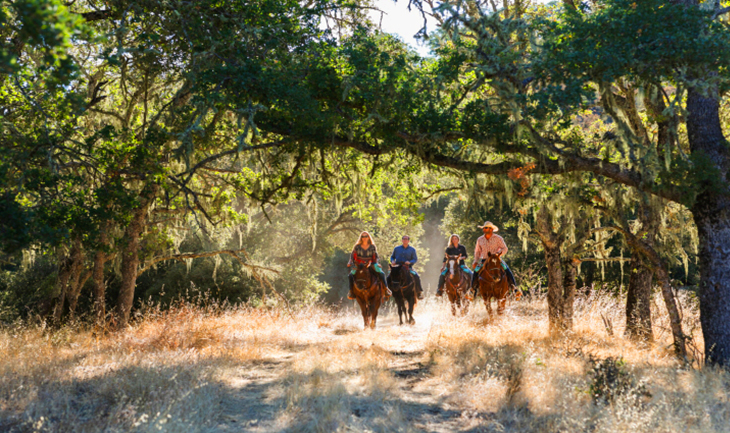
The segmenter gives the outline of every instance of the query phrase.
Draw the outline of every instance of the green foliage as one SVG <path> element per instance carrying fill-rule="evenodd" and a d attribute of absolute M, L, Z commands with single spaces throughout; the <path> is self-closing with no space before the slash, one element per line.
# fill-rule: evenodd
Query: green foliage
<path fill-rule="evenodd" d="M 636 2 L 631 0 L 608 0 L 596 4 L 594 12 L 582 13 L 567 8 L 558 19 L 542 19 L 537 22 L 543 40 L 535 70 L 537 80 L 545 82 L 547 91 L 554 94 L 570 92 L 563 106 L 580 107 L 580 97 L 589 97 L 590 90 L 584 86 L 589 82 L 608 83 L 624 78 L 658 83 L 663 79 L 683 83 L 693 80 L 711 67 L 726 71 L 730 63 L 730 36 L 722 23 L 713 20 L 712 13 L 698 8 L 689 8 L 678 2 L 654 0 Z M 589 92 L 581 94 L 581 90 Z"/>
<path fill-rule="evenodd" d="M 0 322 L 7 323 L 17 319 L 28 319 L 34 314 L 42 313 L 49 308 L 49 300 L 55 289 L 57 265 L 49 254 L 43 254 L 33 260 L 24 267 L 6 266 L 0 272 Z"/>

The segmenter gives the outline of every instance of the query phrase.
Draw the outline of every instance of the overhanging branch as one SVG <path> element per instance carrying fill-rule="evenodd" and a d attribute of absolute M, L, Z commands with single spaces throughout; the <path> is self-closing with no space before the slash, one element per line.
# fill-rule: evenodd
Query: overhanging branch
<path fill-rule="evenodd" d="M 175 260 L 183 262 L 187 259 L 193 259 L 198 258 L 211 257 L 224 254 L 232 257 L 238 261 L 240 265 L 254 272 L 259 271 L 269 272 L 279 274 L 277 270 L 244 262 L 242 258 L 237 254 L 241 253 L 245 253 L 245 249 L 241 249 L 237 250 L 222 250 L 206 252 L 177 254 L 168 256 L 154 258 L 148 261 L 146 265 L 138 271 L 137 276 L 142 274 L 156 264 L 164 261 Z"/>

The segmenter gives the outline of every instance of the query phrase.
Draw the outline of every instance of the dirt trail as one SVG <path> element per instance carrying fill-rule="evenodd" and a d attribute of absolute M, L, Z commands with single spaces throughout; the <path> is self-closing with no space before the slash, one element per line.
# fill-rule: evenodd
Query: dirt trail
<path fill-rule="evenodd" d="M 320 327 L 306 345 L 295 345 L 266 361 L 240 368 L 231 379 L 228 398 L 221 403 L 221 421 L 217 430 L 222 432 L 233 431 L 264 432 L 309 430 L 308 425 L 299 424 L 284 416 L 287 405 L 287 388 L 292 382 L 289 376 L 297 359 L 311 350 L 319 350 L 323 347 L 342 347 L 353 350 L 352 356 L 362 356 L 368 342 L 374 347 L 387 352 L 387 365 L 382 369 L 393 382 L 387 396 L 371 397 L 347 396 L 349 415 L 353 422 L 348 430 L 359 431 L 383 424 L 376 419 L 395 406 L 398 410 L 396 415 L 400 420 L 398 425 L 391 424 L 382 430 L 423 431 L 436 432 L 479 431 L 480 420 L 484 414 L 469 413 L 450 406 L 445 401 L 443 388 L 432 378 L 426 346 L 434 325 L 451 316 L 444 314 L 447 308 L 427 308 L 416 309 L 416 324 L 399 326 L 397 313 L 391 312 L 380 315 L 376 331 L 364 330 L 360 327 L 336 325 Z M 313 416 L 305 413 L 301 416 Z"/>

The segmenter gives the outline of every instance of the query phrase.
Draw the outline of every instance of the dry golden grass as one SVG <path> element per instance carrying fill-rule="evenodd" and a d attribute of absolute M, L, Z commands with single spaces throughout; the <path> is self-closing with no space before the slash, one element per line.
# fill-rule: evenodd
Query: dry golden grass
<path fill-rule="evenodd" d="M 481 300 L 466 317 L 454 318 L 446 305 L 430 300 L 417 306 L 415 326 L 396 326 L 397 317 L 382 312 L 376 331 L 363 330 L 360 314 L 350 308 L 337 312 L 321 307 L 305 308 L 290 315 L 285 311 L 247 308 L 203 309 L 181 304 L 166 312 L 150 309 L 126 332 L 101 336 L 80 326 L 51 330 L 36 326 L 18 326 L 0 330 L 0 431 L 36 432 L 99 431 L 313 431 L 637 431 L 686 432 L 730 431 L 730 374 L 725 370 L 702 368 L 700 359 L 688 368 L 673 358 L 664 310 L 659 302 L 654 306 L 656 343 L 640 346 L 624 339 L 621 302 L 605 296 L 578 300 L 573 334 L 556 340 L 548 337 L 545 299 L 527 300 L 509 305 L 506 315 L 489 322 Z M 690 299 L 682 298 L 685 328 L 699 338 L 697 310 Z M 591 371 L 597 359 L 623 360 L 612 365 L 615 375 L 607 378 Z M 590 394 L 602 383 L 608 384 L 600 396 Z"/>

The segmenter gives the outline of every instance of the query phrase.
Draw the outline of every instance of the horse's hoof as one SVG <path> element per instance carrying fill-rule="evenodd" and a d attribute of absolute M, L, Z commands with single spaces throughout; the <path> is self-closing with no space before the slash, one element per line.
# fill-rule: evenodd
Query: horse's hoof
<path fill-rule="evenodd" d="M 414 319 L 411 319 L 409 322 L 410 325 L 414 325 L 416 323 Z"/>

